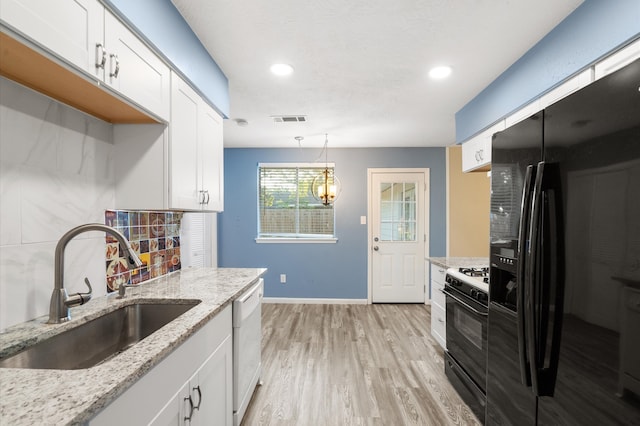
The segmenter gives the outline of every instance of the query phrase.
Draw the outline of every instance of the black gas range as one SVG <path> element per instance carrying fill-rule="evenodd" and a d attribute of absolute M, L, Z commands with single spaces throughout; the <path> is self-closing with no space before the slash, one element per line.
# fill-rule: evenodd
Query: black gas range
<path fill-rule="evenodd" d="M 454 387 L 480 420 L 484 423 L 486 400 L 486 374 L 489 282 L 489 267 L 470 267 L 468 268 L 451 268 L 447 270 L 445 279 L 446 283 L 443 291 L 446 297 L 446 333 L 447 351 L 445 355 L 445 373 Z"/>

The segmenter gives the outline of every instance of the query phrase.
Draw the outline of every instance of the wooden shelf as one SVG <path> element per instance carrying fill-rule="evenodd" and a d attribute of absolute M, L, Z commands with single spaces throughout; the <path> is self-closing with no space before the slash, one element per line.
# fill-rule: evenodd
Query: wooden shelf
<path fill-rule="evenodd" d="M 50 59 L 10 36 L 0 31 L 0 75 L 26 86 L 79 110 L 87 113 L 107 122 L 132 124 L 147 123 L 160 123 L 156 119 L 135 108 L 112 94 L 100 86 L 100 83 L 89 80 Z"/>

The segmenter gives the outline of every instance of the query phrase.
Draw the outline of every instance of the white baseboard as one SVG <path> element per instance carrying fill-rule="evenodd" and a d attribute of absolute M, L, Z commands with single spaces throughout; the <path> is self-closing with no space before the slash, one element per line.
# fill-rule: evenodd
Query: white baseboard
<path fill-rule="evenodd" d="M 367 299 L 338 299 L 316 298 L 285 298 L 267 297 L 263 297 L 263 303 L 271 303 L 294 304 L 368 304 Z"/>

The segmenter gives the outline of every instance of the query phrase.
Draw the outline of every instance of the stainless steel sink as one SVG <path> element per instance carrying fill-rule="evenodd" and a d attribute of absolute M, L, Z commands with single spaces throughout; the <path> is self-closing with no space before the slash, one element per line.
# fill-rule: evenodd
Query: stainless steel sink
<path fill-rule="evenodd" d="M 18 353 L 4 359 L 0 360 L 0 368 L 58 369 L 67 370 L 83 369 L 95 366 L 121 353 L 200 303 L 200 300 L 191 300 L 186 303 L 137 303 L 122 307 L 81 325 L 33 345 Z"/>

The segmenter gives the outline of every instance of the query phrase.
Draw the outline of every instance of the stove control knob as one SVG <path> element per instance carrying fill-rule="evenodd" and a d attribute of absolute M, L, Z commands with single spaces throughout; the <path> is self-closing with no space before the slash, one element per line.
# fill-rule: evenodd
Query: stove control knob
<path fill-rule="evenodd" d="M 479 292 L 477 290 L 473 289 L 471 289 L 470 292 L 471 297 L 475 299 L 477 299 L 479 294 Z"/>

